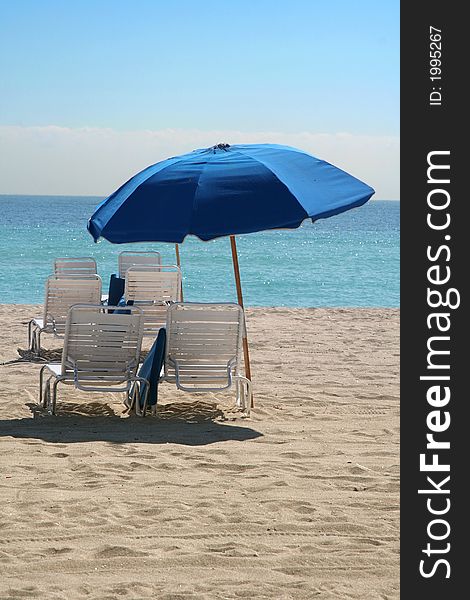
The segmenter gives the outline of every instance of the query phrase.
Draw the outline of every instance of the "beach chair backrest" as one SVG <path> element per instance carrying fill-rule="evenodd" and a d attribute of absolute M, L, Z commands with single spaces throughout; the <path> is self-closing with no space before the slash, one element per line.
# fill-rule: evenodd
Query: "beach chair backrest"
<path fill-rule="evenodd" d="M 138 266 L 149 267 L 159 267 L 161 264 L 161 256 L 159 252 L 155 251 L 122 251 L 118 257 L 119 277 L 124 279 L 126 273 L 129 268 Z"/>
<path fill-rule="evenodd" d="M 176 382 L 181 389 L 203 390 L 222 389 L 231 386 L 231 374 L 239 371 L 241 358 L 241 346 L 244 333 L 244 311 L 238 304 L 226 303 L 215 304 L 203 303 L 175 303 L 168 308 L 167 319 L 167 344 L 165 356 L 165 379 Z"/>
<path fill-rule="evenodd" d="M 174 302 L 180 300 L 181 288 L 181 272 L 178 267 L 171 265 L 172 266 L 149 267 L 132 267 L 127 270 L 125 280 L 125 300 L 144 301 L 159 301 L 163 302 L 172 301 Z"/>
<path fill-rule="evenodd" d="M 180 301 L 181 297 L 181 270 L 175 266 L 163 266 L 157 267 L 131 267 L 127 270 L 125 278 L 125 289 L 124 296 L 127 303 L 131 302 L 141 307 L 144 313 L 144 335 L 156 335 L 161 327 L 165 326 L 166 320 L 167 303 Z"/>
<path fill-rule="evenodd" d="M 139 362 L 143 330 L 143 313 L 138 307 L 112 307 L 99 305 L 74 305 L 69 310 L 66 324 L 64 346 L 62 357 L 62 375 L 73 370 L 75 384 L 79 389 L 88 390 L 108 388 L 127 382 L 135 375 Z"/>
<path fill-rule="evenodd" d="M 99 304 L 101 300 L 101 293 L 102 283 L 101 279 L 97 274 L 93 277 L 83 278 L 58 277 L 52 275 L 47 278 L 44 311 L 44 322 L 48 327 L 52 328 L 55 334 L 60 336 L 64 334 L 67 315 L 70 308 L 73 304 Z"/>
<path fill-rule="evenodd" d="M 71 257 L 67 258 L 56 258 L 54 262 L 54 274 L 58 277 L 69 277 L 76 278 L 93 276 L 97 274 L 97 265 L 95 259 L 90 257 Z"/>

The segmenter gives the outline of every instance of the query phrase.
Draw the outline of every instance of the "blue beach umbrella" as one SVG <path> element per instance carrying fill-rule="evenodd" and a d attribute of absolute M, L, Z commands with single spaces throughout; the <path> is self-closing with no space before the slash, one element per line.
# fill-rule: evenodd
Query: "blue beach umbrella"
<path fill-rule="evenodd" d="M 135 175 L 99 205 L 89 221 L 88 230 L 95 240 L 102 237 L 113 243 L 144 242 L 182 242 L 186 235 L 194 235 L 205 241 L 219 237 L 279 228 L 296 228 L 307 218 L 317 219 L 329 217 L 365 203 L 375 193 L 372 188 L 338 168 L 295 148 L 271 144 L 249 145 L 236 145 L 220 144 L 214 147 L 195 151 L 158 162 Z"/>
<path fill-rule="evenodd" d="M 235 235 L 279 228 L 298 228 L 306 218 L 315 220 L 332 216 L 361 205 L 368 201 L 375 191 L 371 187 L 331 164 L 295 148 L 272 144 L 237 145 L 219 144 L 213 147 L 198 150 L 158 162 L 132 177 L 98 206 L 88 222 L 88 229 L 95 241 L 102 237 L 113 243 L 144 242 L 182 242 L 187 235 L 193 235 L 205 241 L 224 236 L 230 236 L 239 304 L 243 304 L 235 240 Z M 248 347 L 245 339 L 245 365 L 250 379 Z"/>

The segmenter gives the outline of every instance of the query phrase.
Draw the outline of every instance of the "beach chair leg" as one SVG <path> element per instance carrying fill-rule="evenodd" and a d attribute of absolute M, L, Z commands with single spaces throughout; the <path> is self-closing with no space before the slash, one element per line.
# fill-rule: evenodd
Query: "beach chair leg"
<path fill-rule="evenodd" d="M 133 384 L 128 392 L 126 392 L 126 397 L 124 401 L 124 404 L 129 412 L 133 409 L 135 401 L 135 383 Z"/>
<path fill-rule="evenodd" d="M 49 411 L 51 415 L 55 415 L 56 413 L 57 388 L 58 384 L 62 379 L 63 378 L 57 377 L 53 383 L 52 392 L 50 399 L 49 406 Z"/>
<path fill-rule="evenodd" d="M 31 319 L 28 324 L 28 349 L 31 350 L 32 350 L 32 326 L 33 322 Z"/>
<path fill-rule="evenodd" d="M 37 328 L 33 335 L 35 335 L 35 347 L 33 351 L 35 352 L 38 357 L 40 356 L 41 344 L 41 337 L 42 329 L 38 329 Z"/>
<path fill-rule="evenodd" d="M 247 409 L 247 416 L 249 417 L 251 413 L 251 409 L 253 405 L 253 399 L 252 384 L 251 380 L 247 379 L 246 385 L 247 387 L 247 392 L 246 390 L 247 398 L 247 403 L 246 401 Z"/>
<path fill-rule="evenodd" d="M 141 396 L 140 389 L 139 380 L 134 380 L 134 382 L 130 392 L 128 402 L 125 404 L 127 405 L 130 413 L 133 409 L 137 416 L 142 416 L 142 409 L 140 404 L 140 400 Z"/>
<path fill-rule="evenodd" d="M 252 383 L 248 378 L 238 375 L 236 381 L 244 391 L 240 395 L 241 402 L 239 407 L 245 412 L 247 417 L 249 417 L 251 412 L 252 404 Z"/>
<path fill-rule="evenodd" d="M 134 397 L 133 401 L 135 412 L 137 416 L 145 417 L 147 406 L 147 402 L 149 386 L 149 382 L 143 378 L 138 378 L 135 380 L 134 391 Z M 145 390 L 142 396 L 142 386 L 145 385 Z M 143 402 L 141 406 L 141 399 L 143 399 Z"/>
<path fill-rule="evenodd" d="M 246 407 L 246 394 L 245 387 L 242 376 L 238 375 L 235 379 L 236 395 L 236 405 L 240 410 L 244 411 Z"/>
<path fill-rule="evenodd" d="M 43 387 L 44 371 L 46 367 L 46 365 L 45 365 L 40 369 L 39 380 L 39 402 L 38 402 L 40 406 L 45 407 L 46 405 L 45 400 L 43 394 Z"/>
<path fill-rule="evenodd" d="M 50 411 L 51 395 L 51 376 L 46 382 L 44 390 L 43 401 L 43 408 L 45 408 L 48 412 Z"/>
<path fill-rule="evenodd" d="M 142 412 L 140 404 L 140 400 L 141 396 L 140 391 L 140 387 L 137 382 L 135 382 L 134 393 L 134 400 L 133 405 L 135 413 L 138 416 L 142 416 Z"/>
<path fill-rule="evenodd" d="M 28 347 L 30 351 L 36 354 L 37 352 L 37 338 L 36 340 L 37 332 L 37 328 L 32 326 L 30 327 L 29 336 L 29 343 Z"/>
<path fill-rule="evenodd" d="M 42 388 L 42 392 L 40 400 L 40 406 L 45 409 L 49 411 L 49 408 L 51 400 L 51 382 L 53 375 L 52 375 L 44 382 L 46 383 L 43 382 Z"/>
<path fill-rule="evenodd" d="M 143 417 L 145 417 L 147 408 L 148 394 L 150 385 L 148 381 L 147 380 L 143 378 L 139 380 L 139 398 L 140 396 L 141 398 L 140 393 L 143 383 L 145 386 L 143 398 L 143 405 L 141 415 Z"/>
<path fill-rule="evenodd" d="M 235 380 L 236 396 L 236 403 L 237 407 L 241 408 L 242 403 L 241 394 L 241 387 L 239 379 L 238 378 Z"/>

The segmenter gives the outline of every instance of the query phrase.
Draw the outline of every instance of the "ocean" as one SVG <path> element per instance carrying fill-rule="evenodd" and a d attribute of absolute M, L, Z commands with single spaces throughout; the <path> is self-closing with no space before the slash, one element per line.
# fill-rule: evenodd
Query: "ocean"
<path fill-rule="evenodd" d="M 245 306 L 336 307 L 399 307 L 399 201 L 371 201 L 361 207 L 314 223 L 306 222 L 296 230 L 277 230 L 239 236 L 237 242 Z M 103 280 L 103 293 L 107 292 L 110 275 L 117 272 L 118 255 L 121 250 L 159 250 L 164 264 L 175 264 L 174 244 L 155 243 L 114 245 L 104 240 L 95 244 L 86 229 L 87 220 L 102 199 L 98 197 L 34 196 L 0 195 L 0 303 L 43 303 L 45 278 L 52 272 L 55 257 L 91 256 L 96 259 L 99 273 Z M 223 238 L 207 242 L 188 238 L 180 247 L 185 301 L 220 302 L 236 300 L 229 238 Z"/>

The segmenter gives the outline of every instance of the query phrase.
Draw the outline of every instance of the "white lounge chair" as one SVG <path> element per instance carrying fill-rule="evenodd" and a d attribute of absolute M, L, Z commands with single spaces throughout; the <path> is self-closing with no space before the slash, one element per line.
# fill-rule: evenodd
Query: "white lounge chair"
<path fill-rule="evenodd" d="M 65 324 L 69 308 L 74 304 L 83 303 L 99 304 L 101 300 L 101 292 L 102 282 L 100 277 L 96 275 L 84 278 L 57 277 L 51 274 L 46 281 L 45 300 L 43 317 L 31 319 L 28 326 L 28 347 L 39 355 L 40 351 L 41 333 L 50 333 L 59 338 L 63 337 L 65 330 Z"/>
<path fill-rule="evenodd" d="M 124 279 L 126 273 L 129 268 L 138 266 L 149 267 L 159 267 L 161 264 L 161 256 L 159 252 L 155 251 L 122 251 L 118 257 L 119 277 Z"/>
<path fill-rule="evenodd" d="M 126 303 L 130 302 L 142 308 L 144 315 L 144 336 L 156 336 L 160 328 L 165 326 L 168 303 L 180 301 L 181 297 L 181 271 L 178 267 L 161 265 L 160 267 L 131 267 L 126 271 L 124 296 Z"/>
<path fill-rule="evenodd" d="M 244 312 L 240 305 L 228 303 L 215 304 L 203 303 L 176 303 L 169 306 L 167 312 L 166 337 L 166 346 L 164 364 L 164 374 L 160 380 L 175 383 L 180 390 L 191 392 L 218 391 L 230 389 L 235 380 L 237 405 L 249 415 L 252 405 L 252 388 L 251 381 L 241 375 L 241 356 L 242 340 L 245 330 Z"/>
<path fill-rule="evenodd" d="M 95 259 L 90 257 L 70 257 L 66 258 L 56 258 L 54 262 L 54 274 L 58 277 L 69 277 L 76 278 L 93 276 L 97 274 L 97 265 Z"/>
<path fill-rule="evenodd" d="M 64 345 L 61 363 L 44 365 L 40 370 L 39 393 L 39 401 L 42 406 L 48 409 L 51 414 L 55 414 L 57 395 L 57 387 L 60 382 L 71 385 L 82 391 L 92 391 L 129 392 L 131 385 L 135 382 L 145 385 L 143 405 L 145 411 L 148 381 L 136 375 L 141 350 L 143 319 L 142 311 L 137 307 L 104 307 L 100 305 L 75 305 L 70 308 L 66 321 Z M 44 386 L 44 374 L 49 375 Z"/>

